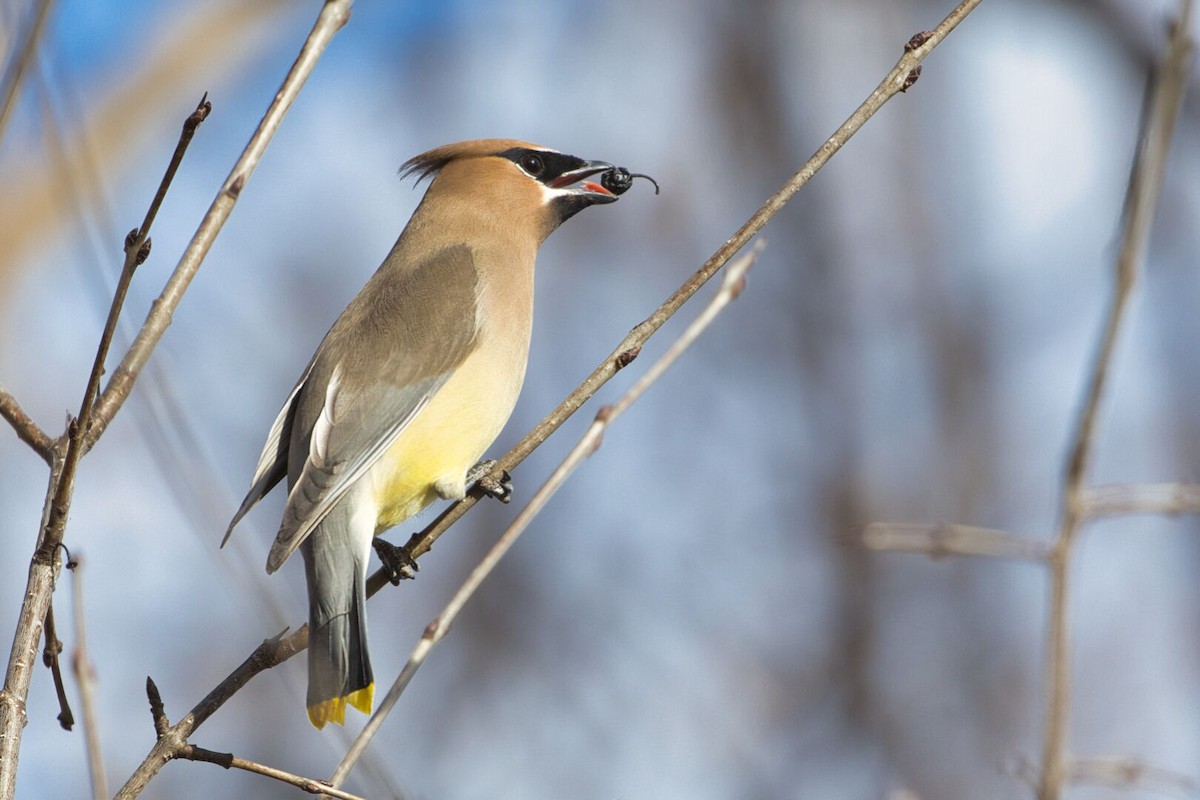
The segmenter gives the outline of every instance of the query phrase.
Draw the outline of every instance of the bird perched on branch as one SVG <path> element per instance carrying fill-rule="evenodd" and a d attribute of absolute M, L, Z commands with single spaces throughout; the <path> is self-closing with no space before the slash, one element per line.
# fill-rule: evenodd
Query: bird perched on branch
<path fill-rule="evenodd" d="M 590 205 L 612 203 L 627 186 L 611 163 L 586 160 L 521 141 L 494 139 L 456 143 L 433 149 L 406 162 L 400 173 L 432 179 L 426 194 L 381 266 L 333 324 L 272 425 L 249 491 L 225 534 L 286 475 L 289 490 L 281 524 L 266 563 L 271 574 L 299 547 L 304 560 L 309 598 L 308 716 L 315 727 L 344 722 L 346 704 L 370 714 L 374 685 L 367 647 L 365 579 L 373 537 L 412 516 L 436 499 L 461 499 L 479 473 L 471 470 L 501 431 L 514 406 L 524 378 L 531 335 L 535 258 L 541 242 L 563 222 Z M 585 179 L 601 173 L 616 192 Z"/>

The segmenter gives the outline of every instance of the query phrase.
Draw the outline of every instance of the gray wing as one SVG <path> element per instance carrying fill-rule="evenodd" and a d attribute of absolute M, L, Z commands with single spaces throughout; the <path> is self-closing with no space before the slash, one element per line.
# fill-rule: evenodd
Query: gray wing
<path fill-rule="evenodd" d="M 221 543 L 221 548 L 227 543 L 235 526 L 257 502 L 263 498 L 286 475 L 288 460 L 288 447 L 291 437 L 296 400 L 315 363 L 311 360 L 300 379 L 290 393 L 272 425 L 252 479 L 251 487 L 231 521 Z"/>
<path fill-rule="evenodd" d="M 417 265 L 395 263 L 394 252 L 342 314 L 318 349 L 311 367 L 285 411 L 291 408 L 287 471 L 291 486 L 283 519 L 268 558 L 267 572 L 276 570 L 358 480 L 370 469 L 475 347 L 477 334 L 477 271 L 470 250 L 462 245 L 443 249 Z M 280 469 L 272 460 L 262 475 L 266 481 Z M 290 422 L 277 423 L 281 448 Z"/>

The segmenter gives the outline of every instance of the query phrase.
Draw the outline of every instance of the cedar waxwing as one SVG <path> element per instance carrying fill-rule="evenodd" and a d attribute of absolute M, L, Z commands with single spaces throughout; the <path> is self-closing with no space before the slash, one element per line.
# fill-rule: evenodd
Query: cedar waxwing
<path fill-rule="evenodd" d="M 614 192 L 583 179 L 613 168 L 521 141 L 494 139 L 462 142 L 433 149 L 406 162 L 400 174 L 432 179 L 426 194 L 383 263 L 333 324 L 272 425 L 249 491 L 225 534 L 287 474 L 289 490 L 281 524 L 267 560 L 267 573 L 275 572 L 298 546 L 305 565 L 309 601 L 308 714 L 313 726 L 344 722 L 346 704 L 370 714 L 374 687 L 367 647 L 365 579 L 373 537 L 417 513 L 437 498 L 462 499 L 468 487 L 468 474 L 501 431 L 515 404 L 526 369 L 532 324 L 535 256 L 541 243 L 561 223 L 590 205 L 616 201 Z"/>

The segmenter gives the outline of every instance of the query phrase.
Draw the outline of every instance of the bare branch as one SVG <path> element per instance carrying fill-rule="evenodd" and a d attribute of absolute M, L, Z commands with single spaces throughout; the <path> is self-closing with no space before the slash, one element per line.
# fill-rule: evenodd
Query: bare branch
<path fill-rule="evenodd" d="M 253 136 L 217 196 L 130 349 L 114 373 L 105 391 L 97 397 L 99 376 L 94 370 L 81 412 L 79 423 L 64 461 L 52 463 L 51 492 L 55 500 L 48 499 L 41 542 L 33 560 L 4 685 L 0 693 L 0 800 L 11 800 L 15 791 L 16 770 L 30 676 L 26 652 L 37 645 L 58 568 L 56 544 L 61 541 L 62 520 L 67 510 L 59 500 L 70 497 L 70 475 L 80 455 L 93 445 L 131 392 L 132 385 L 170 321 L 173 312 L 278 127 L 333 35 L 342 27 L 348 16 L 351 0 L 327 0 L 305 44 Z M 145 259 L 146 250 L 145 234 L 157 205 L 157 198 L 139 233 L 126 251 L 136 261 Z M 161 768 L 161 762 L 143 777 L 146 782 Z M 105 354 L 100 352 L 96 362 L 102 368 Z M 135 797 L 140 787 L 127 797 Z M 120 303 L 114 300 L 114 313 Z"/>
<path fill-rule="evenodd" d="M 137 797 L 150 781 L 168 761 L 178 756 L 187 743 L 188 737 L 231 697 L 256 675 L 290 658 L 307 646 L 307 626 L 289 635 L 281 634 L 260 644 L 254 652 L 175 725 L 171 726 L 167 720 L 160 695 L 152 680 L 147 679 L 147 688 L 157 739 L 150 752 L 116 795 L 116 800 L 131 800 Z"/>
<path fill-rule="evenodd" d="M 1180 15 L 1172 31 L 1163 67 L 1154 84 L 1138 152 L 1129 181 L 1121 246 L 1116 265 L 1116 288 L 1091 371 L 1081 413 L 1073 436 L 1065 474 L 1061 520 L 1051 559 L 1051 604 L 1049 614 L 1046 672 L 1048 695 L 1042 765 L 1038 789 L 1039 800 L 1059 800 L 1067 775 L 1067 741 L 1070 704 L 1070 654 L 1068 636 L 1070 569 L 1075 542 L 1085 516 L 1084 483 L 1091 459 L 1099 406 L 1106 386 L 1116 343 L 1140 270 L 1159 196 L 1169 150 L 1194 49 L 1189 35 L 1193 0 L 1183 0 Z"/>
<path fill-rule="evenodd" d="M 340 800 L 365 800 L 361 797 L 333 787 L 324 781 L 300 776 L 255 762 L 242 759 L 227 753 L 220 753 L 191 745 L 187 745 L 177 757 L 183 759 L 217 764 L 227 769 L 231 768 L 244 770 L 280 781 L 297 787 L 310 794 L 336 798 Z"/>
<path fill-rule="evenodd" d="M 1200 513 L 1200 484 L 1177 482 L 1145 485 L 1123 484 L 1087 487 L 1080 494 L 1081 513 L 1087 518 L 1139 514 L 1175 515 Z"/>
<path fill-rule="evenodd" d="M 77 419 L 71 421 L 68 427 L 67 449 L 62 474 L 55 488 L 55 498 L 35 559 L 44 561 L 52 557 L 53 552 L 62 541 L 73 492 L 75 473 L 82 454 L 84 437 L 88 433 L 107 357 L 128 290 L 137 269 L 148 257 L 151 245 L 150 228 L 196 129 L 212 109 L 206 94 L 193 113 L 186 119 L 175 151 L 140 227 L 133 230 L 126 236 L 124 245 L 125 259 L 94 361 Z"/>
<path fill-rule="evenodd" d="M 85 449 L 91 448 L 128 397 L 135 380 L 171 321 L 174 311 L 231 212 L 288 111 L 332 38 L 348 19 L 352 0 L 327 0 L 301 50 L 253 135 L 213 201 L 131 346 L 96 403 L 95 418 L 86 434 Z"/>
<path fill-rule="evenodd" d="M 48 565 L 31 559 L 25 593 L 14 634 L 3 685 L 0 689 L 0 800 L 11 800 L 14 794 L 21 736 L 27 723 L 26 700 L 36 659 L 37 648 L 49 610 L 51 597 L 60 566 L 56 556 Z M 52 456 L 46 496 L 42 514 L 43 526 L 49 518 L 54 490 L 61 474 L 63 462 L 61 454 L 56 448 Z"/>
<path fill-rule="evenodd" d="M 4 389 L 0 387 L 0 414 L 13 428 L 19 438 L 28 445 L 46 462 L 50 463 L 52 450 L 54 443 L 50 438 L 24 411 L 13 396 Z"/>
<path fill-rule="evenodd" d="M 927 554 L 936 559 L 950 555 L 991 557 L 1046 562 L 1050 556 L 1051 542 L 997 530 L 957 524 L 920 524 L 872 523 L 862 533 L 862 544 L 869 549 Z"/>
<path fill-rule="evenodd" d="M 363 753 L 430 652 L 444 637 L 463 608 L 532 521 L 584 460 L 598 449 L 607 428 L 642 396 L 699 337 L 728 304 L 739 295 L 745 284 L 744 276 L 763 248 L 760 243 L 729 266 L 719 291 L 700 314 L 667 350 L 614 404 L 601 407 L 591 426 L 472 571 L 441 612 L 427 627 L 405 666 L 332 775 L 330 782 L 336 787 L 342 783 Z"/>

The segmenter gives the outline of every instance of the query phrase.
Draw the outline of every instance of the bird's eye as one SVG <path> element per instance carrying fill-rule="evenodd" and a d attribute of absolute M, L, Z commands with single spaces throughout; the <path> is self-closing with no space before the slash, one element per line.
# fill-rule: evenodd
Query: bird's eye
<path fill-rule="evenodd" d="M 520 167 L 534 178 L 540 176 L 544 169 L 544 163 L 541 157 L 532 153 L 523 156 L 520 160 Z"/>

